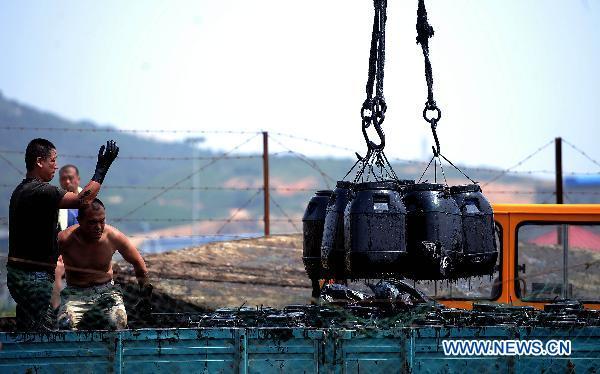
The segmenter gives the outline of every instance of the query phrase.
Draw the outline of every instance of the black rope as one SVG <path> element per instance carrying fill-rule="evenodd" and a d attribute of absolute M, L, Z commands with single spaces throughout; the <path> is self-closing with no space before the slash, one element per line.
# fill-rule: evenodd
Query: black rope
<path fill-rule="evenodd" d="M 423 117 L 430 125 L 435 145 L 432 147 L 433 157 L 423 172 L 419 180 L 421 180 L 430 166 L 432 161 L 434 161 L 434 179 L 437 183 L 437 162 L 439 161 L 440 167 L 444 181 L 447 184 L 445 173 L 443 168 L 442 159 L 446 161 L 468 179 L 473 183 L 477 183 L 460 169 L 441 153 L 441 148 L 437 130 L 438 123 L 441 118 L 441 112 L 434 98 L 433 89 L 433 77 L 431 63 L 429 53 L 429 38 L 434 37 L 434 29 L 429 23 L 427 17 L 427 13 L 424 0 L 418 0 L 417 19 L 416 27 L 417 33 L 416 42 L 421 45 L 424 58 L 425 71 L 425 75 L 428 93 L 427 98 L 423 112 Z"/>
<path fill-rule="evenodd" d="M 384 120 L 387 107 L 383 93 L 383 89 L 385 56 L 385 26 L 387 19 L 387 0 L 374 0 L 374 17 L 369 59 L 368 76 L 366 87 L 366 98 L 361 108 L 362 128 L 363 135 L 367 143 L 368 149 L 376 149 L 383 150 L 385 143 L 385 137 L 381 128 Z M 370 140 L 366 131 L 373 124 L 381 142 L 377 144 Z M 375 89 L 375 95 L 372 94 Z"/>
<path fill-rule="evenodd" d="M 464 176 L 472 182 L 472 183 L 477 184 L 477 182 L 472 179 L 459 168 L 455 165 L 443 155 L 440 154 L 441 157 L 445 160 L 452 166 L 457 170 Z"/>
<path fill-rule="evenodd" d="M 440 159 L 440 169 L 442 173 L 442 178 L 443 176 L 444 182 L 447 186 L 448 185 L 447 178 L 446 178 L 442 162 L 441 161 Z"/>
<path fill-rule="evenodd" d="M 376 14 L 379 9 L 379 14 L 377 18 L 379 25 L 378 35 L 377 62 L 377 68 L 376 93 L 376 97 L 383 99 L 384 68 L 385 60 L 385 27 L 387 20 L 387 0 L 380 0 L 376 2 Z"/>
<path fill-rule="evenodd" d="M 373 26 L 369 57 L 368 76 L 366 87 L 367 100 L 372 100 L 377 64 L 377 52 L 379 37 L 379 13 L 377 10 L 377 5 L 375 5 L 375 9 Z"/>
<path fill-rule="evenodd" d="M 426 172 L 429 168 L 432 162 L 434 161 L 435 157 L 436 156 L 432 157 L 424 170 L 421 175 L 417 182 L 418 183 L 420 183 Z"/>
<path fill-rule="evenodd" d="M 390 174 L 394 179 L 398 179 L 398 178 L 394 170 L 393 169 L 391 164 L 385 154 L 385 153 L 382 152 L 381 155 L 383 158 L 385 162 L 389 167 Z"/>
<path fill-rule="evenodd" d="M 345 175 L 342 179 L 343 180 L 347 179 L 346 178 L 354 169 L 362 160 L 362 158 L 357 152 L 356 155 L 358 158 L 358 159 L 350 169 Z"/>
<path fill-rule="evenodd" d="M 367 155 L 363 158 L 357 153 L 358 160 L 346 174 L 344 179 L 360 164 L 353 182 L 369 180 L 372 176 L 377 181 L 390 178 L 397 179 L 396 174 L 383 151 L 385 144 L 385 136 L 382 127 L 387 109 L 384 94 L 385 39 L 385 28 L 387 20 L 387 0 L 373 0 L 374 16 L 370 48 L 368 75 L 366 87 L 366 98 L 361 107 L 362 129 L 363 136 L 367 144 Z M 372 124 L 379 139 L 379 144 L 372 141 L 366 131 Z"/>
<path fill-rule="evenodd" d="M 437 156 L 440 152 L 440 146 L 437 134 L 437 125 L 441 117 L 441 110 L 438 108 L 433 95 L 433 77 L 431 64 L 429 56 L 429 48 L 428 41 L 434 34 L 433 28 L 428 22 L 424 0 L 419 0 L 418 3 L 416 31 L 417 29 L 417 44 L 421 45 L 424 58 L 425 70 L 425 75 L 428 92 L 427 99 L 423 113 L 423 118 L 430 123 L 432 132 L 436 146 L 433 150 L 434 156 Z M 435 112 L 434 116 L 428 116 L 428 112 Z"/>
<path fill-rule="evenodd" d="M 433 81 L 432 70 L 429 55 L 429 50 L 428 39 L 434 36 L 434 28 L 428 23 L 427 12 L 425 7 L 424 0 L 419 0 L 418 5 L 416 30 L 417 28 L 417 39 L 416 37 L 417 44 L 421 45 L 423 51 L 425 66 L 425 74 L 428 90 L 428 96 L 426 106 L 437 107 L 433 96 Z"/>

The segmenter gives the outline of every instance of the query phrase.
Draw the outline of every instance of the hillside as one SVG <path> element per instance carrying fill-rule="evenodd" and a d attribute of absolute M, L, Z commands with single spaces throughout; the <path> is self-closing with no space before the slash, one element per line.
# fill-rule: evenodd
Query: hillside
<path fill-rule="evenodd" d="M 23 151 L 31 138 L 44 137 L 54 142 L 59 152 L 59 164 L 73 163 L 79 166 L 84 181 L 89 179 L 94 167 L 98 146 L 110 138 L 116 139 L 122 150 L 105 182 L 100 196 L 107 205 L 108 221 L 131 236 L 137 246 L 151 233 L 155 236 L 185 236 L 191 234 L 192 194 L 197 193 L 197 212 L 199 220 L 194 234 L 231 233 L 262 232 L 263 198 L 258 189 L 262 187 L 262 162 L 260 157 L 220 160 L 199 173 L 200 190 L 192 190 L 192 178 L 184 179 L 192 173 L 191 147 L 184 143 L 156 141 L 89 122 L 72 122 L 53 114 L 8 99 L 0 95 L 0 208 L 0 252 L 7 251 L 6 228 L 10 193 L 21 179 L 24 171 Z M 265 251 L 260 241 L 239 243 L 252 243 L 258 246 L 229 248 L 226 244 L 203 247 L 211 256 L 202 264 L 189 260 L 198 254 L 199 249 L 156 257 L 145 254 L 155 277 L 172 277 L 158 283 L 165 293 L 187 295 L 190 287 L 212 288 L 217 289 L 210 300 L 187 300 L 214 307 L 222 298 L 232 305 L 245 301 L 256 303 L 278 300 L 282 303 L 305 302 L 309 290 L 300 259 L 298 237 L 292 237 L 293 247 Z M 300 218 L 314 190 L 333 187 L 334 181 L 341 178 L 355 161 L 350 159 L 323 158 L 307 160 L 288 153 L 270 156 L 270 177 L 273 199 L 271 203 L 272 233 L 301 232 Z M 552 190 L 548 183 L 531 178 L 508 175 L 485 192 L 493 202 L 537 202 L 550 201 L 554 197 L 535 193 L 539 190 Z M 411 163 L 392 163 L 399 178 L 415 178 L 421 174 L 424 165 Z M 500 171 L 471 171 L 468 175 L 477 180 L 486 181 L 497 175 Z M 212 161 L 205 159 L 219 155 L 206 148 L 195 151 L 201 165 Z M 9 296 L 0 278 L 0 310 L 4 309 Z M 171 261 L 170 265 L 194 279 L 178 279 L 170 267 L 162 263 L 167 260 Z M 450 183 L 464 183 L 464 179 L 454 172 L 446 170 Z M 185 180 L 174 189 L 153 200 L 151 198 L 180 180 Z M 241 221 L 227 225 L 219 219 L 229 218 L 234 212 Z M 523 193 L 494 193 L 495 190 L 518 191 Z M 262 279 L 267 268 L 272 277 Z M 243 288 L 246 296 L 241 300 L 238 294 Z M 126 213 L 138 208 L 135 212 L 120 220 Z M 310 166 L 313 162 L 321 172 Z M 253 266 L 258 261 L 263 263 L 259 266 Z"/>
<path fill-rule="evenodd" d="M 192 194 L 197 193 L 197 217 L 201 220 L 194 233 L 211 234 L 217 232 L 231 215 L 237 211 L 236 218 L 246 220 L 225 226 L 221 233 L 256 232 L 262 231 L 263 198 L 259 190 L 262 186 L 262 162 L 260 157 L 251 157 L 213 161 L 206 159 L 219 154 L 203 148 L 196 153 L 200 160 L 198 165 L 214 162 L 198 174 L 200 189 L 192 191 L 192 160 L 192 147 L 181 142 L 167 142 L 154 140 L 131 133 L 120 132 L 108 126 L 101 126 L 88 121 L 72 122 L 53 114 L 8 99 L 0 94 L 0 151 L 2 170 L 0 177 L 0 224 L 6 224 L 9 198 L 13 188 L 23 176 L 16 169 L 24 171 L 23 152 L 29 140 L 35 137 L 45 137 L 54 142 L 59 152 L 59 164 L 73 163 L 80 167 L 83 181 L 89 180 L 93 170 L 98 147 L 109 138 L 115 139 L 122 150 L 105 182 L 101 195 L 108 208 L 108 220 L 127 233 L 138 233 L 173 227 L 182 235 L 191 233 L 190 225 L 192 216 Z M 300 218 L 307 202 L 314 190 L 333 187 L 334 180 L 340 179 L 355 161 L 350 159 L 321 158 L 308 161 L 288 152 L 270 156 L 270 179 L 272 188 L 276 189 L 272 194 L 271 212 L 273 232 L 298 232 L 300 225 Z M 499 189 L 529 191 L 529 195 L 490 195 L 493 201 L 532 202 L 543 198 L 534 195 L 536 188 L 543 183 L 530 178 L 524 178 L 507 175 L 495 187 Z M 394 167 L 400 178 L 414 178 L 419 176 L 424 166 L 420 164 L 394 163 Z M 483 181 L 491 179 L 499 171 L 469 171 L 472 178 Z M 450 170 L 446 170 L 450 183 L 464 183 L 465 179 Z M 184 180 L 178 186 L 155 199 L 149 199 L 180 180 Z M 310 166 L 313 161 L 323 173 Z M 235 147 L 234 143 L 223 147 Z M 295 224 L 287 221 L 289 216 Z M 138 208 L 133 214 L 125 215 Z M 56 176 L 53 183 L 59 183 Z"/>

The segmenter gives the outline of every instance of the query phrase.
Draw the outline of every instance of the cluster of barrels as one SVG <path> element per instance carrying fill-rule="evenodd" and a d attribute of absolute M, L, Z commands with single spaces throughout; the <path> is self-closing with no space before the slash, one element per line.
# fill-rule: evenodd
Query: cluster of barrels
<path fill-rule="evenodd" d="M 493 273 L 498 254 L 492 206 L 483 195 L 480 186 L 473 184 L 448 187 L 442 184 L 416 183 L 411 180 L 387 180 L 373 182 L 355 183 L 344 181 L 338 181 L 335 190 L 319 190 L 310 200 L 303 217 L 303 261 L 308 275 L 313 281 L 319 279 L 334 279 L 338 280 L 398 276 L 418 280 L 453 279 Z"/>

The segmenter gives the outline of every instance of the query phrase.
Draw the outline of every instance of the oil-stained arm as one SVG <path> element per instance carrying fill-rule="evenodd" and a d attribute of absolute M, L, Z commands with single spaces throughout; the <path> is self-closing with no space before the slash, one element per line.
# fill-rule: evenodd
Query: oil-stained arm
<path fill-rule="evenodd" d="M 71 192 L 67 192 L 60 201 L 58 205 L 59 208 L 67 209 L 78 208 L 83 205 L 91 203 L 97 196 L 100 190 L 101 184 L 94 181 L 90 181 L 82 190 L 79 194 Z"/>
<path fill-rule="evenodd" d="M 137 249 L 126 236 L 117 229 L 111 226 L 113 232 L 112 233 L 113 239 L 117 250 L 127 262 L 133 265 L 135 274 L 140 288 L 143 289 L 149 285 L 148 272 L 145 262 Z"/>

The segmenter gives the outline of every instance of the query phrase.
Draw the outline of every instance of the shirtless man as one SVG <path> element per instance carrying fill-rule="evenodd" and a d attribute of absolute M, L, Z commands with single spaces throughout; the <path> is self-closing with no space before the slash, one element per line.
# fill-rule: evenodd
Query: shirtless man
<path fill-rule="evenodd" d="M 105 224 L 105 207 L 99 199 L 95 199 L 91 204 L 78 210 L 78 223 L 59 233 L 58 239 L 59 249 L 65 266 L 67 286 L 61 293 L 61 303 L 58 314 L 58 324 L 61 329 L 97 328 L 106 329 L 122 329 L 127 327 L 127 316 L 120 288 L 114 285 L 111 259 L 117 250 L 127 262 L 133 265 L 138 283 L 143 295 L 148 295 L 151 291 L 152 287 L 148 281 L 146 265 L 140 254 L 124 234 L 114 227 Z"/>

